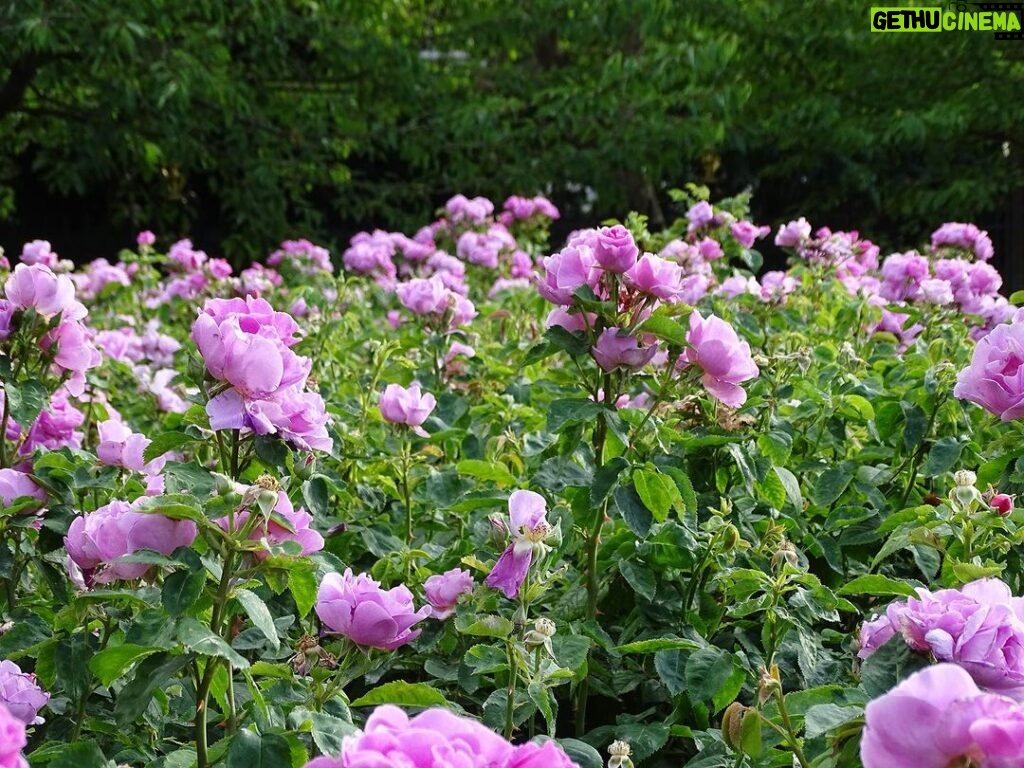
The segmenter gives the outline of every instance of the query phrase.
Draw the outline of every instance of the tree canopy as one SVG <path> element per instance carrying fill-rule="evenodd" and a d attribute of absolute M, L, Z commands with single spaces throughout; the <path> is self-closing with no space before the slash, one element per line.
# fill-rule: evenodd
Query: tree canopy
<path fill-rule="evenodd" d="M 294 233 L 335 241 L 357 226 L 409 227 L 454 192 L 489 195 L 546 192 L 569 213 L 597 219 L 638 208 L 660 223 L 670 189 L 694 178 L 725 195 L 753 186 L 755 211 L 778 216 L 797 212 L 836 226 L 855 220 L 897 240 L 950 218 L 972 218 L 992 209 L 1024 178 L 1021 93 L 1024 44 L 993 39 L 991 33 L 881 34 L 869 32 L 867 8 L 837 0 L 814 4 L 758 1 L 681 4 L 663 0 L 529 0 L 523 3 L 336 0 L 253 0 L 244 4 L 210 0 L 15 0 L 0 9 L 0 217 L 11 228 L 31 218 L 28 203 L 39 189 L 72 207 L 83 204 L 114 228 L 145 227 L 180 236 L 200 227 L 229 255 L 251 255 Z"/>

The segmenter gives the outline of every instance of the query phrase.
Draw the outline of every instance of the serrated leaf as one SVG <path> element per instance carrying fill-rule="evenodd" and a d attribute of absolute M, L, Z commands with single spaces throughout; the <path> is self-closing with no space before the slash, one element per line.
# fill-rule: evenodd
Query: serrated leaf
<path fill-rule="evenodd" d="M 287 768 L 292 765 L 291 749 L 288 740 L 276 733 L 260 734 L 247 728 L 236 733 L 230 743 L 225 764 L 227 768 Z"/>
<path fill-rule="evenodd" d="M 502 463 L 472 459 L 468 459 L 459 462 L 455 467 L 459 474 L 466 475 L 502 486 L 511 486 L 517 483 L 516 479 Z"/>
<path fill-rule="evenodd" d="M 299 617 L 304 618 L 312 608 L 315 603 L 318 589 L 316 578 L 311 570 L 304 568 L 293 568 L 288 571 L 288 587 L 296 604 Z"/>
<path fill-rule="evenodd" d="M 659 472 L 646 469 L 637 469 L 633 475 L 633 482 L 635 490 L 656 521 L 663 522 L 667 519 L 669 511 L 676 505 L 682 502 L 681 494 L 674 481 L 669 477 Z"/>
<path fill-rule="evenodd" d="M 383 704 L 392 704 L 400 706 L 415 707 L 450 706 L 448 701 L 440 690 L 430 685 L 423 683 L 408 683 L 404 681 L 393 681 L 382 685 L 375 688 L 363 696 L 351 702 L 350 706 L 375 706 Z"/>
<path fill-rule="evenodd" d="M 230 646 L 223 638 L 216 634 L 209 628 L 193 617 L 185 617 L 180 621 L 177 631 L 177 637 L 189 650 L 201 655 L 219 657 L 227 660 L 234 668 L 244 669 L 249 667 L 249 662 Z"/>
<path fill-rule="evenodd" d="M 122 676 L 127 668 L 134 663 L 162 650 L 161 648 L 131 644 L 121 644 L 123 645 L 108 647 L 98 652 L 89 660 L 88 667 L 104 686 L 110 686 L 112 682 Z"/>
<path fill-rule="evenodd" d="M 159 434 L 147 445 L 143 453 L 143 458 L 146 463 L 150 462 L 168 452 L 176 450 L 188 444 L 197 442 L 197 438 L 184 432 L 178 431 L 171 431 Z"/>
<path fill-rule="evenodd" d="M 264 601 L 254 593 L 246 589 L 239 589 L 235 591 L 234 596 L 243 607 L 256 628 L 270 641 L 275 650 L 279 648 L 280 642 L 273 618 Z"/>
<path fill-rule="evenodd" d="M 865 574 L 855 578 L 838 589 L 836 594 L 847 595 L 861 595 L 917 597 L 917 593 L 915 588 L 905 582 L 896 580 L 879 574 Z"/>
<path fill-rule="evenodd" d="M 864 715 L 864 707 L 856 706 L 841 706 L 831 703 L 814 705 L 806 711 L 805 718 L 805 738 L 811 739 L 821 736 L 841 725 L 848 723 Z"/>
<path fill-rule="evenodd" d="M 621 653 L 653 653 L 668 650 L 683 650 L 694 651 L 704 647 L 700 644 L 688 639 L 672 637 L 663 637 L 632 642 L 624 645 L 616 646 L 614 650 Z"/>
<path fill-rule="evenodd" d="M 503 639 L 511 635 L 514 630 L 514 625 L 509 619 L 496 615 L 486 615 L 482 616 L 472 615 L 461 615 L 456 617 L 455 626 L 460 633 L 469 635 L 499 638 Z"/>

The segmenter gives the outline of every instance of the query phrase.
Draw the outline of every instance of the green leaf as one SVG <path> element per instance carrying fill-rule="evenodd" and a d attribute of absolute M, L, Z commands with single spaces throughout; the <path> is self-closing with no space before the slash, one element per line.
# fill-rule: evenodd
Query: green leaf
<path fill-rule="evenodd" d="M 762 718 L 756 710 L 749 710 L 744 713 L 741 723 L 740 738 L 740 746 L 743 754 L 756 758 L 763 752 L 762 735 Z"/>
<path fill-rule="evenodd" d="M 713 647 L 709 647 L 696 652 L 687 660 L 685 677 L 687 694 L 692 701 L 710 701 L 726 684 L 732 676 L 734 663 L 732 655 L 723 649 Z"/>
<path fill-rule="evenodd" d="M 26 429 L 34 422 L 49 400 L 50 396 L 48 390 L 38 381 L 33 379 L 19 383 L 5 382 L 3 386 L 6 393 L 7 406 L 11 417 Z"/>
<path fill-rule="evenodd" d="M 496 615 L 463 614 L 456 617 L 455 625 L 458 632 L 469 635 L 499 638 L 503 639 L 509 637 L 514 630 L 514 625 L 509 619 Z"/>
<path fill-rule="evenodd" d="M 590 344 L 582 333 L 573 333 L 560 326 L 553 326 L 544 333 L 545 338 L 551 346 L 558 350 L 562 350 L 575 357 L 587 354 L 590 348 Z"/>
<path fill-rule="evenodd" d="M 686 339 L 689 330 L 677 321 L 664 315 L 653 314 L 637 328 L 637 333 L 648 333 L 666 341 L 671 345 L 681 347 L 687 344 Z"/>
<path fill-rule="evenodd" d="M 971 563 L 959 562 L 954 562 L 951 566 L 956 577 L 960 582 L 965 584 L 980 579 L 1001 575 L 1005 568 L 1003 565 L 979 565 Z"/>
<path fill-rule="evenodd" d="M 882 575 L 874 574 L 865 574 L 855 578 L 838 589 L 836 594 L 847 595 L 859 595 L 894 596 L 917 597 L 916 589 L 905 582 L 896 580 Z"/>
<path fill-rule="evenodd" d="M 80 740 L 61 746 L 61 750 L 46 764 L 51 768 L 106 768 L 113 765 L 112 761 L 108 761 L 97 744 L 91 740 Z"/>
<path fill-rule="evenodd" d="M 193 570 L 181 570 L 173 572 L 166 577 L 161 593 L 162 604 L 172 616 L 182 615 L 188 611 L 195 605 L 202 593 L 206 580 L 206 572 L 204 568 Z"/>
<path fill-rule="evenodd" d="M 404 681 L 393 681 L 374 688 L 363 696 L 351 702 L 351 706 L 374 706 L 384 704 L 392 704 L 400 706 L 413 707 L 451 706 L 441 691 L 430 685 L 423 683 L 408 683 Z"/>
<path fill-rule="evenodd" d="M 89 673 L 88 664 L 93 655 L 92 647 L 95 641 L 83 634 L 77 634 L 71 637 L 61 640 L 57 647 L 55 662 L 57 675 L 68 694 L 73 698 L 77 698 L 87 693 L 91 686 L 91 677 Z"/>
<path fill-rule="evenodd" d="M 616 457 L 606 463 L 595 472 L 590 491 L 591 504 L 596 507 L 602 504 L 614 487 L 619 476 L 629 465 L 627 461 L 621 457 Z"/>
<path fill-rule="evenodd" d="M 569 738 L 555 740 L 572 762 L 580 768 L 604 768 L 604 761 L 601 755 L 595 748 L 584 742 Z"/>
<path fill-rule="evenodd" d="M 672 696 L 678 696 L 684 693 L 687 688 L 685 673 L 686 664 L 688 656 L 679 650 L 666 650 L 655 653 L 654 667 L 658 677 Z"/>
<path fill-rule="evenodd" d="M 648 508 L 644 504 L 632 485 L 616 487 L 613 497 L 615 507 L 626 524 L 635 535 L 641 538 L 647 537 L 654 522 L 653 516 Z"/>
<path fill-rule="evenodd" d="M 854 475 L 852 462 L 845 462 L 841 465 L 826 469 L 818 478 L 810 495 L 813 503 L 820 506 L 829 506 L 841 496 L 850 483 Z"/>
<path fill-rule="evenodd" d="M 197 438 L 184 432 L 178 431 L 171 431 L 162 433 L 156 436 L 145 449 L 143 455 L 144 461 L 148 463 L 170 451 L 174 451 L 186 445 L 198 442 Z"/>
<path fill-rule="evenodd" d="M 304 618 L 312 608 L 315 603 L 318 589 L 316 578 L 311 569 L 305 568 L 298 567 L 289 569 L 287 578 L 289 591 L 295 601 L 299 617 Z"/>
<path fill-rule="evenodd" d="M 228 660 L 234 668 L 245 669 L 249 667 L 249 662 L 230 646 L 223 638 L 216 634 L 208 627 L 193 617 L 185 617 L 180 621 L 177 632 L 177 637 L 189 650 L 201 655 L 219 657 Z"/>
<path fill-rule="evenodd" d="M 693 651 L 701 649 L 702 645 L 691 640 L 673 637 L 657 638 L 637 641 L 615 647 L 616 651 L 622 653 L 650 653 L 668 650 L 684 650 Z"/>
<path fill-rule="evenodd" d="M 307 509 L 316 517 L 327 517 L 331 512 L 329 501 L 330 495 L 326 480 L 322 475 L 314 475 L 302 484 L 302 496 Z"/>
<path fill-rule="evenodd" d="M 922 469 L 924 477 L 933 477 L 953 469 L 957 464 L 965 446 L 957 437 L 947 436 L 936 440 L 929 451 L 927 459 Z"/>
<path fill-rule="evenodd" d="M 147 708 L 157 688 L 164 687 L 170 678 L 188 663 L 189 659 L 187 654 L 172 656 L 167 653 L 160 653 L 147 658 L 140 663 L 131 682 L 118 692 L 114 711 L 117 724 L 123 727 L 135 722 Z"/>
<path fill-rule="evenodd" d="M 774 466 L 773 469 L 781 482 L 786 493 L 787 498 L 796 510 L 803 511 L 803 498 L 799 482 L 796 477 L 789 469 L 779 466 Z"/>
<path fill-rule="evenodd" d="M 864 715 L 864 708 L 859 706 L 841 706 L 831 703 L 812 706 L 805 714 L 805 738 L 812 739 L 823 735 L 837 727 L 855 720 Z"/>
<path fill-rule="evenodd" d="M 279 648 L 280 643 L 272 615 L 263 600 L 254 593 L 246 589 L 239 589 L 235 591 L 234 596 L 243 607 L 256 628 L 270 641 L 275 650 Z"/>
<path fill-rule="evenodd" d="M 460 461 L 456 466 L 456 470 L 462 475 L 466 475 L 502 486 L 511 486 L 517 484 L 517 480 L 502 463 L 471 459 Z"/>
<path fill-rule="evenodd" d="M 162 650 L 156 647 L 127 644 L 109 647 L 96 653 L 89 661 L 88 667 L 104 686 L 110 686 L 112 682 L 122 676 L 127 668 L 136 662 Z"/>
<path fill-rule="evenodd" d="M 547 429 L 551 432 L 558 432 L 567 425 L 592 423 L 606 409 L 603 405 L 592 400 L 581 398 L 556 399 L 549 405 L 547 417 Z"/>
<path fill-rule="evenodd" d="M 637 469 L 633 475 L 633 483 L 637 493 L 656 521 L 663 522 L 667 519 L 669 511 L 676 505 L 681 504 L 682 498 L 678 488 L 671 478 L 659 472 L 646 469 Z"/>
<path fill-rule="evenodd" d="M 349 721 L 327 713 L 314 712 L 308 709 L 298 707 L 289 714 L 289 720 L 298 730 L 307 722 L 311 724 L 310 732 L 314 742 L 321 753 L 333 757 L 340 756 L 344 738 L 358 733 L 359 729 Z"/>
<path fill-rule="evenodd" d="M 289 768 L 292 764 L 291 752 L 288 740 L 278 734 L 261 734 L 248 729 L 237 732 L 231 741 L 226 760 L 226 768 Z"/>
<path fill-rule="evenodd" d="M 530 699 L 537 707 L 544 718 L 548 733 L 550 735 L 555 733 L 556 724 L 554 711 L 551 702 L 551 695 L 548 688 L 542 684 L 537 682 L 533 682 L 528 685 L 527 692 Z"/>
<path fill-rule="evenodd" d="M 656 593 L 657 586 L 654 574 L 651 569 L 642 564 L 638 564 L 626 559 L 621 559 L 618 564 L 620 572 L 630 586 L 637 593 L 648 600 L 653 601 Z"/>
<path fill-rule="evenodd" d="M 780 475 L 776 472 L 770 472 L 765 475 L 764 481 L 755 481 L 754 486 L 759 496 L 773 508 L 777 510 L 783 510 L 788 497 L 787 490 L 781 479 Z"/>

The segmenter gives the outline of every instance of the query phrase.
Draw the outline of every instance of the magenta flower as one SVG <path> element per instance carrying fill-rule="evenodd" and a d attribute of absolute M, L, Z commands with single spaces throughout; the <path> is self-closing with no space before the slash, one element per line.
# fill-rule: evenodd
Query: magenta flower
<path fill-rule="evenodd" d="M 511 494 L 508 504 L 512 540 L 497 561 L 485 581 L 485 585 L 501 590 L 509 600 L 517 598 L 521 587 L 527 576 L 535 551 L 545 551 L 544 541 L 552 531 L 546 519 L 546 500 L 539 494 L 526 490 L 517 490 Z"/>
<path fill-rule="evenodd" d="M 445 619 L 453 613 L 459 597 L 463 594 L 472 592 L 474 585 L 472 574 L 468 571 L 458 568 L 454 568 L 442 574 L 436 574 L 428 577 L 424 583 L 424 589 L 427 600 L 432 609 L 432 616 L 437 619 Z"/>
<path fill-rule="evenodd" d="M 954 665 L 937 665 L 920 671 L 912 675 L 886 694 L 870 702 L 865 711 L 865 727 L 860 748 L 861 759 L 865 768 L 948 768 L 956 757 L 938 744 L 940 735 L 947 726 L 945 714 L 957 700 L 969 700 L 980 696 L 980 691 L 968 674 Z"/>
<path fill-rule="evenodd" d="M 139 232 L 136 237 L 137 246 L 141 248 L 144 247 L 150 247 L 154 245 L 156 241 L 156 235 L 151 231 L 145 230 Z"/>
<path fill-rule="evenodd" d="M 1013 496 L 1003 493 L 997 493 L 992 495 L 989 501 L 990 506 L 1001 516 L 1007 516 L 1014 510 L 1014 501 Z"/>
<path fill-rule="evenodd" d="M 655 344 L 641 348 L 636 337 L 618 329 L 612 327 L 604 330 L 591 350 L 591 354 L 602 369 L 607 372 L 620 368 L 636 370 L 641 368 L 649 362 L 659 350 Z"/>
<path fill-rule="evenodd" d="M 631 232 L 622 225 L 616 225 L 612 227 L 604 227 L 598 230 L 597 243 L 594 253 L 597 264 L 607 271 L 621 274 L 627 272 L 636 262 L 639 255 L 639 250 Z"/>
<path fill-rule="evenodd" d="M 39 264 L 54 270 L 57 266 L 59 261 L 59 255 L 53 251 L 50 241 L 40 240 L 35 240 L 30 242 L 24 243 L 20 257 L 20 261 L 27 265 L 34 265 Z"/>
<path fill-rule="evenodd" d="M 398 284 L 395 290 L 400 302 L 407 309 L 417 315 L 441 314 L 447 309 L 449 292 L 441 278 L 436 275 L 426 278 L 417 278 Z"/>
<path fill-rule="evenodd" d="M 596 286 L 600 273 L 593 251 L 589 246 L 581 245 L 567 247 L 556 253 L 543 259 L 544 273 L 538 283 L 538 290 L 543 298 L 552 303 L 566 306 L 572 303 L 574 292 L 584 285 Z"/>
<path fill-rule="evenodd" d="M 690 208 L 686 213 L 686 217 L 689 223 L 688 232 L 692 233 L 700 229 L 713 223 L 715 218 L 714 211 L 711 205 L 706 201 L 700 201 Z"/>
<path fill-rule="evenodd" d="M 96 453 L 101 462 L 108 465 L 119 466 L 130 470 L 152 474 L 159 473 L 164 463 L 162 457 L 154 460 L 148 468 L 143 457 L 144 451 L 151 441 L 141 433 L 133 433 L 128 425 L 114 419 L 108 419 L 97 424 L 100 441 Z"/>
<path fill-rule="evenodd" d="M 389 384 L 381 396 L 380 403 L 380 411 L 382 416 L 386 421 L 397 424 L 404 424 L 410 427 L 420 436 L 427 437 L 428 433 L 420 427 L 436 406 L 436 398 L 428 392 L 422 394 L 419 383 L 415 382 L 406 388 L 396 384 Z"/>
<path fill-rule="evenodd" d="M 913 650 L 932 653 L 939 661 L 956 663 L 968 671 L 977 683 L 991 689 L 1012 690 L 1024 687 L 1024 599 L 1013 597 L 1008 586 L 998 579 L 981 579 L 957 589 L 947 589 L 934 592 L 918 588 L 918 597 L 888 605 L 885 616 L 868 623 L 861 633 L 860 658 L 867 658 L 890 636 L 899 633 Z"/>
<path fill-rule="evenodd" d="M 159 515 L 135 511 L 137 502 L 114 501 L 89 513 L 76 517 L 72 522 L 64 542 L 70 558 L 81 570 L 87 585 L 140 578 L 151 568 L 146 563 L 117 563 L 117 559 L 141 550 L 152 550 L 168 556 L 179 547 L 191 546 L 198 533 L 195 523 L 188 520 L 175 520 Z"/>
<path fill-rule="evenodd" d="M 625 278 L 628 284 L 637 290 L 668 302 L 676 301 L 682 289 L 683 271 L 679 265 L 661 257 L 646 252 L 639 259 L 634 266 L 625 273 Z"/>
<path fill-rule="evenodd" d="M 344 741 L 341 755 L 337 757 L 319 757 L 307 764 L 305 768 L 383 768 L 393 766 L 405 768 L 576 768 L 574 764 L 553 740 L 540 745 L 531 742 L 516 747 L 477 721 L 439 708 L 428 709 L 410 719 L 401 709 L 392 705 L 383 705 L 376 708 L 368 719 L 363 732 Z"/>
<path fill-rule="evenodd" d="M 312 276 L 323 273 L 329 274 L 333 273 L 333 267 L 328 250 L 305 239 L 283 241 L 278 250 L 274 251 L 267 259 L 267 265 L 276 268 L 283 266 L 298 274 Z"/>
<path fill-rule="evenodd" d="M 17 309 L 33 309 L 44 318 L 49 319 L 70 309 L 76 310 L 75 315 L 84 314 L 76 307 L 74 283 L 67 275 L 57 275 L 48 267 L 42 264 L 17 264 L 4 285 L 6 298 Z"/>
<path fill-rule="evenodd" d="M 275 434 L 305 450 L 315 449 L 330 450 L 332 443 L 326 428 L 328 417 L 321 395 L 306 389 L 312 361 L 296 354 L 291 348 L 298 340 L 299 329 L 291 315 L 274 310 L 265 300 L 248 297 L 244 299 L 214 299 L 207 301 L 192 328 L 191 337 L 198 347 L 210 376 L 231 386 L 210 399 L 206 408 L 212 429 L 248 429 L 258 434 Z"/>
<path fill-rule="evenodd" d="M 84 414 L 73 405 L 67 387 L 61 387 L 53 395 L 48 406 L 39 415 L 30 428 L 20 451 L 27 456 L 37 447 L 44 447 L 50 450 L 58 450 L 63 447 L 81 448 L 83 435 L 77 428 L 83 424 L 85 419 Z"/>
<path fill-rule="evenodd" d="M 1005 421 L 1010 421 L 1024 416 L 1024 323 L 1000 324 L 976 344 L 969 366 L 960 371 L 953 393 L 955 397 L 976 403 Z"/>
<path fill-rule="evenodd" d="M 756 240 L 769 235 L 771 230 L 769 226 L 758 227 L 751 222 L 746 220 L 733 223 L 730 227 L 731 235 L 745 248 L 751 248 Z"/>
<path fill-rule="evenodd" d="M 33 498 L 41 502 L 45 502 L 47 498 L 46 492 L 34 482 L 30 475 L 15 469 L 7 468 L 0 468 L 0 503 L 6 506 L 12 505 L 16 499 L 27 497 Z"/>
<path fill-rule="evenodd" d="M 780 227 L 775 239 L 775 245 L 782 247 L 796 248 L 806 243 L 811 234 L 811 226 L 805 218 L 801 217 L 800 219 L 792 221 Z"/>
<path fill-rule="evenodd" d="M 13 715 L 8 708 L 0 703 L 0 768 L 28 768 L 28 763 L 21 752 L 27 744 L 26 725 L 23 721 Z"/>
<path fill-rule="evenodd" d="M 458 194 L 448 200 L 445 207 L 446 214 L 451 221 L 455 223 L 463 222 L 473 224 L 480 224 L 485 223 L 487 219 L 494 212 L 494 204 L 485 197 L 476 197 L 468 200 L 463 194 Z"/>
<path fill-rule="evenodd" d="M 282 519 L 286 525 L 282 524 L 272 516 L 259 515 L 259 520 L 249 534 L 249 540 L 262 542 L 264 548 L 253 553 L 258 560 L 264 560 L 272 550 L 287 541 L 293 541 L 301 546 L 301 555 L 306 555 L 322 550 L 324 546 L 324 540 L 321 534 L 311 527 L 312 517 L 304 508 L 295 509 L 287 494 L 283 491 L 278 491 L 276 503 L 272 511 Z M 240 530 L 246 526 L 252 513 L 246 509 L 235 514 L 234 520 L 235 530 Z M 231 531 L 229 517 L 221 517 L 216 522 L 224 530 Z"/>
<path fill-rule="evenodd" d="M 994 251 L 992 242 L 987 232 L 980 230 L 976 225 L 969 223 L 949 222 L 944 224 L 932 234 L 931 244 L 934 251 L 946 247 L 951 247 L 973 252 L 975 258 L 981 261 L 988 261 L 992 256 Z"/>
<path fill-rule="evenodd" d="M 366 574 L 353 575 L 349 567 L 344 574 L 330 573 L 325 576 L 318 590 L 315 611 L 329 632 L 345 636 L 360 646 L 392 650 L 414 640 L 423 630 L 411 630 L 412 626 L 430 615 L 432 610 L 429 604 L 415 611 L 411 592 L 403 584 L 384 591 L 379 583 Z"/>
<path fill-rule="evenodd" d="M 749 346 L 745 341 L 740 340 L 733 327 L 713 314 L 705 319 L 695 310 L 690 317 L 690 330 L 687 335 L 688 348 L 684 351 L 680 359 L 686 364 L 696 365 L 704 371 L 701 381 L 710 394 L 730 407 L 739 407 L 746 401 L 746 393 L 739 383 L 757 377 L 760 371 L 753 361 Z"/>
<path fill-rule="evenodd" d="M 10 714 L 26 725 L 41 724 L 45 721 L 38 713 L 46 705 L 50 698 L 50 694 L 40 688 L 36 681 L 35 675 L 23 673 L 19 666 L 10 660 L 2 660 L 0 664 L 0 703 L 6 707 Z"/>

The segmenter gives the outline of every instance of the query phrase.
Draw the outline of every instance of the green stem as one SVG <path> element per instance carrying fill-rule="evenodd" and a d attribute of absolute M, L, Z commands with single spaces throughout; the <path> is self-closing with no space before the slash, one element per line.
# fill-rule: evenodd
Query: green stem
<path fill-rule="evenodd" d="M 401 485 L 405 510 L 406 530 L 406 534 L 407 544 L 411 547 L 414 537 L 413 517 L 412 512 L 411 496 L 409 484 L 409 472 L 411 461 L 411 448 L 410 441 L 407 436 L 403 438 L 403 446 L 401 470 Z"/>
<path fill-rule="evenodd" d="M 518 673 L 518 667 L 514 641 L 511 637 L 506 640 L 506 650 L 510 673 L 510 678 L 507 693 L 505 728 L 504 735 L 506 739 L 511 739 L 514 729 L 514 717 L 515 695 Z"/>
<path fill-rule="evenodd" d="M 786 707 L 783 694 L 780 688 L 776 688 L 775 695 L 779 710 L 791 748 L 799 763 L 802 768 L 810 768 L 810 764 L 804 755 L 800 744 Z"/>

